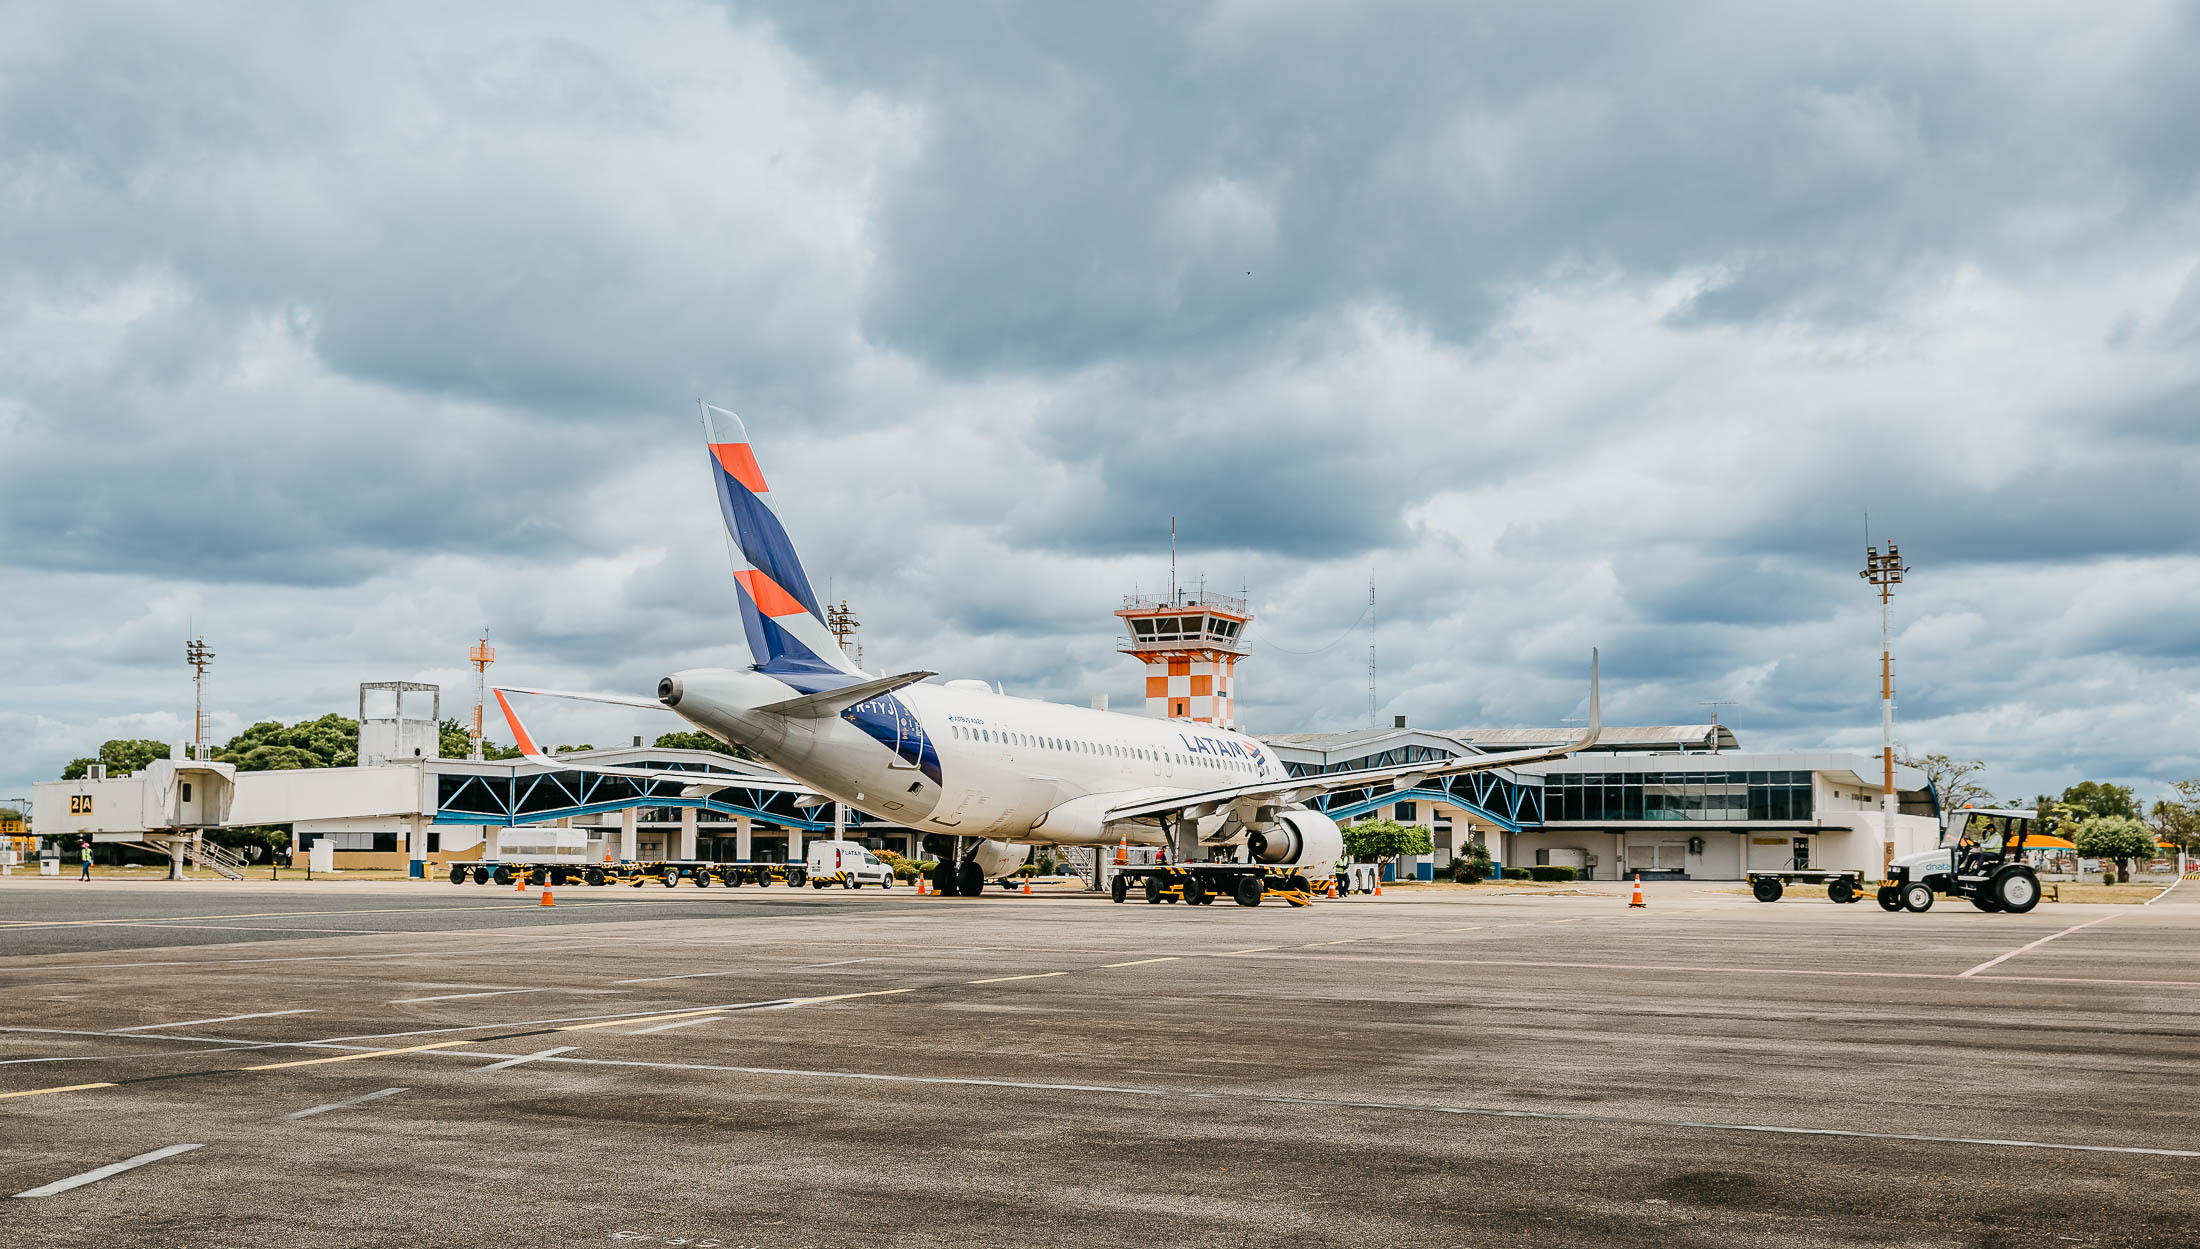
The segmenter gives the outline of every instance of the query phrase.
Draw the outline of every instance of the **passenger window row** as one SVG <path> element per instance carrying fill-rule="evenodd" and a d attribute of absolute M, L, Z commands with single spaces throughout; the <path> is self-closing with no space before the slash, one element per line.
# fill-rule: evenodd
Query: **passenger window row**
<path fill-rule="evenodd" d="M 954 732 L 960 738 L 1002 744 L 1155 762 L 1169 762 L 1185 766 L 1203 766 L 1216 770 L 1256 771 L 1251 761 L 1239 759 L 1196 759 L 1192 756 L 1143 748 L 1106 745 L 1075 739 L 1068 739 L 955 725 Z"/>

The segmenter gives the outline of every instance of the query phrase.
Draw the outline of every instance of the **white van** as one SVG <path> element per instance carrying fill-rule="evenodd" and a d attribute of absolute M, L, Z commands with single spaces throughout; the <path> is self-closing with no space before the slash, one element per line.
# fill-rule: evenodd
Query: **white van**
<path fill-rule="evenodd" d="M 861 888 L 868 884 L 890 889 L 893 881 L 892 870 L 861 844 L 845 840 L 827 840 L 810 843 L 806 849 L 806 867 L 808 882 L 815 888 L 822 888 L 837 882 L 844 888 Z"/>

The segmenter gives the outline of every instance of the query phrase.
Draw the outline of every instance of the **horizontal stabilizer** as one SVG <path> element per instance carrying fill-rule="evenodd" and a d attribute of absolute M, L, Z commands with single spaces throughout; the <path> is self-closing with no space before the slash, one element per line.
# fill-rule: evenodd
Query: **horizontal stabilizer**
<path fill-rule="evenodd" d="M 933 671 L 914 671 L 894 676 L 874 679 L 781 701 L 760 707 L 757 711 L 800 719 L 820 719 L 836 715 L 850 707 L 936 675 Z"/>
<path fill-rule="evenodd" d="M 553 697 L 665 711 L 671 711 L 661 700 L 651 697 L 619 695 L 544 689 L 525 687 L 497 687 L 504 692 Z"/>

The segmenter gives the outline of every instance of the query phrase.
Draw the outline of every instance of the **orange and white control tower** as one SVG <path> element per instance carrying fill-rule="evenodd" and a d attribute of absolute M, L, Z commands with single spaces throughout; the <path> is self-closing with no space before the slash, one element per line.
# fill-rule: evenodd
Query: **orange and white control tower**
<path fill-rule="evenodd" d="M 1243 597 L 1179 590 L 1164 598 L 1129 596 L 1115 614 L 1125 622 L 1126 634 L 1119 649 L 1147 664 L 1146 694 L 1147 714 L 1159 718 L 1188 720 L 1234 729 L 1235 662 L 1246 652 L 1245 631 L 1254 618 Z"/>

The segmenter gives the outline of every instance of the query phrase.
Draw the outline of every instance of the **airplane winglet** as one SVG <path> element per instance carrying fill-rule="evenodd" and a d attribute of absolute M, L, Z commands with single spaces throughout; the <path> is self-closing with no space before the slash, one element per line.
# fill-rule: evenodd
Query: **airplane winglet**
<path fill-rule="evenodd" d="M 508 702 L 502 689 L 494 689 L 493 693 L 514 736 L 516 746 L 526 758 L 532 761 L 553 762 L 545 758 Z"/>

